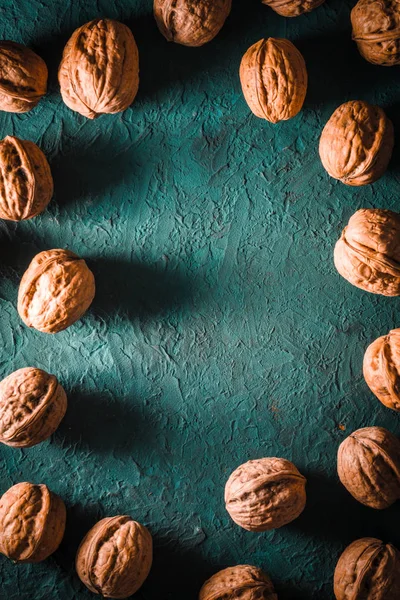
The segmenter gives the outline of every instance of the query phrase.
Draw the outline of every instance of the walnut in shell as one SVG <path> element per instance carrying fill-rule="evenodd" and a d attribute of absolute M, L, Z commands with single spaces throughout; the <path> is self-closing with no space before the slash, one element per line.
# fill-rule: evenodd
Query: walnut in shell
<path fill-rule="evenodd" d="M 306 96 L 308 77 L 305 63 L 301 54 L 288 39 L 269 38 L 261 40 L 249 48 L 242 59 L 240 67 L 240 80 L 245 99 L 250 109 L 257 117 L 265 119 L 272 123 L 290 119 L 298 114 L 302 107 Z"/>
<path fill-rule="evenodd" d="M 398 0 L 360 0 L 351 11 L 351 19 L 353 31 L 353 38 L 356 42 L 361 55 L 368 61 L 374 64 L 386 66 L 391 66 L 400 64 L 400 4 Z"/>
<path fill-rule="evenodd" d="M 62 540 L 64 534 L 66 518 L 66 510 L 63 501 L 55 494 L 48 489 L 46 485 L 37 485 L 25 482 L 14 485 L 0 498 L 0 552 L 14 561 L 24 563 L 36 563 L 44 560 L 56 551 Z"/>
<path fill-rule="evenodd" d="M 152 564 L 152 538 L 147 528 L 127 516 L 118 516 L 102 519 L 87 533 L 78 550 L 76 558 L 76 569 L 79 577 L 89 590 L 106 598 L 122 599 L 132 595 L 141 587 L 148 575 Z"/>
<path fill-rule="evenodd" d="M 394 143 L 394 135 L 392 123 L 380 107 L 371 105 L 363 101 L 351 101 L 343 104 L 337 108 L 325 126 L 320 139 L 319 151 L 322 164 L 330 176 L 350 186 L 359 186 L 372 183 L 381 177 L 386 170 L 391 157 Z"/>
<path fill-rule="evenodd" d="M 197 47 L 201 46 L 210 41 L 218 34 L 222 27 L 231 10 L 232 0 L 154 0 L 154 14 L 159 30 L 167 40 L 187 46 Z"/>
<path fill-rule="evenodd" d="M 46 333 L 55 333 L 65 329 L 82 317 L 92 302 L 95 292 L 94 276 L 87 266 L 85 261 L 70 251 L 61 249 L 55 249 L 41 252 L 35 256 L 22 278 L 18 295 L 18 312 L 26 325 Z"/>
<path fill-rule="evenodd" d="M 47 67 L 44 61 L 34 52 L 28 48 L 20 44 L 10 41 L 0 41 L 0 110 L 10 112 L 21 113 L 26 112 L 35 107 L 42 97 L 46 94 L 48 73 Z"/>
<path fill-rule="evenodd" d="M 368 347 L 364 357 L 363 370 L 365 380 L 370 389 L 385 406 L 393 410 L 400 411 L 400 329 L 391 330 L 387 335 L 379 337 Z"/>
<path fill-rule="evenodd" d="M 334 262 L 337 270 L 344 278 L 357 287 L 372 293 L 388 296 L 400 296 L 400 215 L 389 210 L 375 209 L 360 209 L 350 219 L 335 247 L 334 254 Z"/>
<path fill-rule="evenodd" d="M 400 553 L 393 545 L 384 543 L 376 538 L 362 538 L 349 545 L 340 557 L 335 570 L 334 579 L 334 592 L 336 600 L 397 600 L 400 596 Z"/>
<path fill-rule="evenodd" d="M 346 438 L 339 447 L 337 463 L 339 477 L 342 483 L 354 498 L 364 505 L 377 509 L 383 509 L 388 507 L 400 498 L 400 441 L 387 430 L 381 427 L 366 427 L 356 431 Z"/>
<path fill-rule="evenodd" d="M 200 591 L 199 600 L 229 600 L 233 599 L 244 600 L 277 600 L 277 598 L 272 581 L 262 570 L 256 567 L 248 565 L 240 565 L 227 568 L 218 572 L 205 582 Z"/>
<path fill-rule="evenodd" d="M 309 12 L 321 5 L 326 0 L 262 0 L 263 4 L 270 6 L 275 12 L 282 16 L 287 17 L 295 17 L 307 12 Z"/>
<path fill-rule="evenodd" d="M 264 458 L 250 461 L 238 467 L 230 476 L 225 486 L 225 499 L 226 509 L 235 523 L 249 531 L 265 531 L 282 527 L 297 518 L 304 509 L 306 501 L 306 494 L 305 490 L 306 480 L 299 472 L 293 463 L 281 458 Z"/>
<path fill-rule="evenodd" d="M 96 19 L 80 27 L 73 33 L 64 50 L 62 61 L 59 68 L 59 81 L 63 100 L 68 107 L 86 117 L 93 119 L 104 113 L 118 113 L 128 108 L 136 96 L 139 84 L 139 58 L 137 46 L 130 29 L 120 22 L 108 19 Z"/>

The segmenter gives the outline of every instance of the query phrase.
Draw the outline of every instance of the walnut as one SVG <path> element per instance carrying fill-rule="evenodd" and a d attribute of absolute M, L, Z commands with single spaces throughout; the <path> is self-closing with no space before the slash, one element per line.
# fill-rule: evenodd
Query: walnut
<path fill-rule="evenodd" d="M 18 297 L 18 312 L 26 325 L 46 333 L 55 333 L 65 329 L 82 317 L 94 298 L 95 288 L 94 276 L 87 266 L 84 260 L 68 250 L 56 249 L 41 252 L 35 256 L 21 280 Z"/>
<path fill-rule="evenodd" d="M 59 81 L 63 100 L 68 107 L 86 117 L 93 119 L 104 113 L 118 113 L 128 108 L 136 96 L 139 84 L 139 58 L 137 46 L 130 29 L 117 21 L 106 19 L 96 19 L 80 27 L 73 33 L 64 50 L 62 61 L 59 68 Z"/>
<path fill-rule="evenodd" d="M 116 516 L 101 520 L 90 530 L 83 540 L 78 550 L 76 558 L 76 569 L 79 577 L 89 590 L 106 598 L 125 598 L 133 594 L 141 587 L 148 575 L 152 564 L 152 538 L 147 528 L 127 516 Z"/>
<path fill-rule="evenodd" d="M 360 209 L 350 219 L 335 247 L 334 260 L 336 268 L 343 277 L 355 286 L 370 292 L 387 296 L 400 296 L 400 215 L 389 210 L 373 209 Z"/>
<path fill-rule="evenodd" d="M 321 5 L 326 0 L 262 0 L 263 4 L 270 6 L 275 12 L 282 16 L 287 17 L 295 17 L 307 12 L 309 12 Z"/>
<path fill-rule="evenodd" d="M 278 600 L 271 579 L 262 570 L 256 567 L 248 565 L 239 565 L 234 567 L 230 567 L 218 572 L 205 582 L 200 591 L 199 600 L 231 600 L 235 599 L 242 600 Z"/>
<path fill-rule="evenodd" d="M 62 540 L 64 534 L 66 517 L 66 510 L 63 501 L 55 494 L 48 489 L 46 485 L 37 485 L 25 482 L 14 485 L 0 498 L 0 552 L 15 562 L 28 563 L 36 563 L 44 560 L 56 551 Z"/>
<path fill-rule="evenodd" d="M 398 0 L 359 0 L 351 12 L 351 20 L 353 31 L 353 38 L 356 42 L 359 50 L 362 56 L 371 63 L 386 66 L 391 66 L 400 64 L 400 5 Z"/>
<path fill-rule="evenodd" d="M 394 133 L 392 123 L 380 107 L 371 105 L 363 101 L 351 101 L 343 104 L 337 108 L 325 126 L 320 139 L 319 151 L 322 164 L 330 176 L 350 186 L 359 186 L 372 183 L 379 179 L 386 170 L 391 157 L 394 143 Z"/>
<path fill-rule="evenodd" d="M 28 48 L 20 44 L 10 41 L 0 41 L 0 110 L 10 112 L 21 113 L 29 111 L 36 106 L 42 97 L 46 94 L 48 73 L 47 67 L 44 61 L 34 52 Z"/>
<path fill-rule="evenodd" d="M 334 576 L 334 591 L 336 600 L 397 600 L 400 596 L 400 553 L 394 546 L 373 538 L 362 538 L 349 545 L 342 554 L 337 564 Z"/>
<path fill-rule="evenodd" d="M 368 347 L 364 357 L 363 370 L 365 380 L 371 390 L 376 396 L 386 407 L 400 412 L 400 329 L 391 330 L 388 335 L 382 336 L 377 339 Z"/>
<path fill-rule="evenodd" d="M 217 35 L 223 26 L 226 19 L 230 13 L 231 9 L 232 0 L 154 0 L 154 14 L 159 30 L 168 41 L 172 41 L 186 46 L 197 47 L 201 46 L 210 41 Z"/>
<path fill-rule="evenodd" d="M 297 518 L 304 509 L 306 501 L 305 485 L 307 481 L 290 461 L 280 458 L 265 458 L 256 460 L 252 460 L 238 467 L 230 476 L 225 486 L 225 497 L 226 509 L 235 523 L 250 531 L 265 531 L 282 527 Z"/>
<path fill-rule="evenodd" d="M 298 114 L 302 107 L 306 96 L 308 77 L 305 63 L 301 54 L 288 39 L 268 38 L 261 40 L 249 48 L 242 59 L 240 67 L 240 78 L 244 97 L 250 109 L 257 117 L 265 119 L 272 123 L 290 119 Z"/>

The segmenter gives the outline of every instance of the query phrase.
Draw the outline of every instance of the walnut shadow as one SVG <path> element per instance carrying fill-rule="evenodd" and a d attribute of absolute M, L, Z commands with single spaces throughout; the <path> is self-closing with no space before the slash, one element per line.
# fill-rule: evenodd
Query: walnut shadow
<path fill-rule="evenodd" d="M 400 101 L 396 102 L 392 102 L 382 106 L 392 122 L 394 127 L 394 136 L 395 142 L 392 156 L 388 166 L 388 172 L 395 176 L 396 178 L 400 178 L 400 145 L 398 141 L 400 132 Z M 400 205 L 397 209 L 400 210 Z"/>

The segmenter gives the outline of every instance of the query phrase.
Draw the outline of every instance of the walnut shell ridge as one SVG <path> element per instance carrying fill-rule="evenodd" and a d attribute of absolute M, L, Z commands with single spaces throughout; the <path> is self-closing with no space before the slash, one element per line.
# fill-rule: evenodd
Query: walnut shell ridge
<path fill-rule="evenodd" d="M 262 0 L 262 3 L 269 6 L 277 13 L 282 16 L 287 17 L 295 17 L 305 13 L 309 12 L 318 7 L 326 1 L 324 0 Z"/>
<path fill-rule="evenodd" d="M 360 209 L 350 219 L 335 247 L 334 254 L 334 263 L 337 270 L 346 280 L 357 287 L 369 292 L 389 296 L 400 296 L 400 214 L 388 210 L 376 209 Z"/>
<path fill-rule="evenodd" d="M 305 63 L 301 54 L 289 40 L 277 38 L 269 38 L 261 40 L 249 48 L 242 59 L 240 67 L 240 79 L 243 93 L 248 106 L 255 115 L 272 123 L 290 119 L 297 115 L 303 106 L 307 90 L 308 77 Z"/>
<path fill-rule="evenodd" d="M 320 139 L 319 150 L 321 160 L 324 167 L 330 176 L 350 186 L 359 186 L 372 183 L 379 179 L 386 170 L 391 157 L 394 143 L 394 132 L 392 123 L 380 107 L 371 105 L 363 101 L 351 101 L 343 104 L 337 108 L 325 126 Z"/>
<path fill-rule="evenodd" d="M 66 44 L 58 74 L 62 97 L 68 107 L 88 118 L 93 119 L 105 113 L 118 113 L 128 108 L 135 98 L 139 87 L 139 56 L 137 46 L 133 36 L 129 28 L 118 21 L 107 19 L 95 19 L 77 29 Z"/>
<path fill-rule="evenodd" d="M 363 367 L 363 372 L 366 383 L 378 399 L 387 407 L 393 410 L 400 412 L 400 329 L 394 329 L 384 336 L 379 337 L 368 347 L 364 356 Z"/>
<path fill-rule="evenodd" d="M 81 318 L 91 304 L 95 294 L 95 285 L 93 273 L 88 268 L 85 261 L 70 251 L 61 249 L 42 251 L 34 257 L 23 277 L 20 284 L 18 296 L 18 313 L 26 325 L 46 333 L 56 333 L 65 329 Z"/>
<path fill-rule="evenodd" d="M 363 538 L 355 541 L 347 547 L 340 557 L 335 570 L 334 579 L 334 592 L 336 600 L 397 600 L 400 596 L 400 553 L 393 545 L 384 543 L 376 538 Z"/>
<path fill-rule="evenodd" d="M 219 32 L 223 26 L 231 10 L 232 0 L 154 0 L 154 16 L 158 27 L 163 36 L 169 41 L 175 42 L 186 46 L 197 47 L 201 46 L 211 41 Z"/>
<path fill-rule="evenodd" d="M 48 73 L 47 67 L 44 61 L 34 52 L 30 49 L 20 44 L 10 41 L 0 41 L 0 110 L 8 112 L 22 113 L 30 110 L 36 106 L 42 97 L 46 94 Z"/>
<path fill-rule="evenodd" d="M 400 6 L 398 0 L 359 0 L 351 12 L 351 20 L 353 32 L 353 38 L 356 42 L 359 50 L 362 56 L 371 63 L 384 66 L 391 66 L 400 64 Z"/>
<path fill-rule="evenodd" d="M 122 599 L 132 595 L 142 586 L 150 571 L 152 563 L 152 538 L 147 528 L 135 521 L 130 516 L 117 516 L 103 519 L 90 530 L 81 543 L 76 556 L 76 569 L 79 577 L 89 590 L 106 598 Z"/>
<path fill-rule="evenodd" d="M 64 534 L 66 518 L 66 510 L 63 501 L 55 494 L 48 489 L 46 485 L 38 485 L 25 482 L 14 485 L 0 498 L 0 552 L 15 562 L 28 563 L 36 563 L 44 560 L 56 551 L 62 540 Z"/>
<path fill-rule="evenodd" d="M 277 598 L 272 581 L 262 570 L 256 567 L 248 565 L 237 565 L 239 566 L 230 567 L 220 571 L 207 580 L 202 587 L 199 594 L 199 600 L 232 600 L 236 599 L 241 600 L 277 600 Z"/>
<path fill-rule="evenodd" d="M 237 468 L 228 479 L 225 489 L 225 502 L 227 511 L 236 524 L 249 531 L 265 531 L 282 527 L 297 518 L 303 510 L 306 503 L 305 478 L 290 461 L 280 458 L 265 458 L 246 462 Z"/>

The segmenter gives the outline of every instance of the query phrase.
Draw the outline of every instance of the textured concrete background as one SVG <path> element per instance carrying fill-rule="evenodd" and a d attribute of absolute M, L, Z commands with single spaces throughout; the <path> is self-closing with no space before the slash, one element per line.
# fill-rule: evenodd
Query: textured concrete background
<path fill-rule="evenodd" d="M 39 366 L 57 375 L 70 396 L 68 413 L 58 432 L 47 442 L 27 451 L 1 447 L 0 492 L 20 481 L 43 482 L 64 498 L 69 512 L 65 538 L 57 554 L 38 566 L 16 566 L 0 556 L 1 600 L 86 600 L 93 597 L 74 574 L 73 560 L 80 539 L 99 517 L 127 513 L 148 525 L 155 539 L 155 562 L 150 578 L 137 596 L 138 600 L 194 600 L 204 579 L 220 568 L 245 561 L 263 567 L 274 579 L 280 599 L 332 599 L 332 574 L 339 552 L 356 537 L 374 535 L 400 545 L 399 505 L 380 513 L 357 504 L 337 482 L 335 456 L 340 441 L 356 427 L 379 424 L 400 435 L 399 416 L 382 407 L 363 382 L 361 368 L 364 349 L 377 336 L 400 324 L 399 300 L 368 295 L 344 282 L 333 269 L 332 248 L 349 216 L 361 206 L 399 209 L 400 152 L 396 151 L 388 173 L 373 186 L 353 190 L 329 178 L 319 162 L 317 146 L 322 127 L 338 104 L 350 99 L 363 99 L 384 105 L 400 137 L 400 82 L 398 70 L 371 66 L 360 57 L 351 39 L 349 16 L 353 1 L 331 0 L 311 14 L 290 20 L 278 16 L 257 0 L 234 0 L 232 13 L 220 35 L 205 48 L 191 49 L 166 43 L 152 19 L 152 0 L 0 0 L 0 37 L 30 44 L 46 61 L 50 70 L 50 93 L 30 114 L 16 115 L 0 113 L 0 137 L 10 134 L 37 142 L 48 155 L 55 178 L 55 196 L 45 214 L 22 224 L 0 222 L 0 377 L 22 366 Z M 65 108 L 59 95 L 56 74 L 63 47 L 74 28 L 99 15 L 119 19 L 132 27 L 141 55 L 141 84 L 136 103 L 125 113 L 89 121 Z M 41 249 L 67 247 L 87 259 L 97 278 L 97 297 L 88 315 L 73 327 L 52 337 L 25 328 L 15 312 L 18 283 L 31 258 Z M 272 454 L 292 459 L 308 479 L 308 505 L 302 517 L 281 530 L 263 534 L 246 533 L 231 522 L 223 505 L 223 487 L 230 472 L 245 460 Z M 292 121 L 273 126 L 252 116 L 241 95 L 238 72 L 241 56 L 251 44 L 266 36 L 289 37 L 304 54 L 311 80 L 303 112 Z"/>

